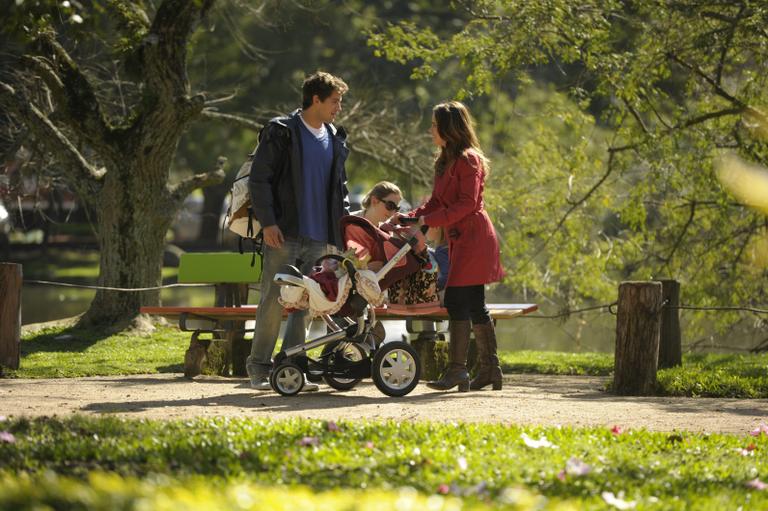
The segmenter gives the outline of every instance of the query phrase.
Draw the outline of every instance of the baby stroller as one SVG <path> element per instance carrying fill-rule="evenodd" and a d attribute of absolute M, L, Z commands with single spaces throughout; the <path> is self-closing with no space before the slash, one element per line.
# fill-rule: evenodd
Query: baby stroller
<path fill-rule="evenodd" d="M 274 281 L 282 287 L 280 300 L 285 308 L 308 309 L 312 315 L 322 317 L 327 327 L 327 334 L 298 346 L 280 351 L 274 358 L 270 381 L 272 389 L 284 396 L 296 395 L 303 389 L 305 373 L 310 380 L 322 380 L 335 390 L 350 390 L 365 378 L 371 377 L 377 388 L 386 395 L 396 397 L 405 396 L 417 386 L 420 375 L 420 364 L 416 352 L 408 343 L 400 341 L 380 343 L 373 331 L 376 320 L 375 308 L 383 305 L 386 300 L 386 289 L 393 281 L 419 269 L 419 263 L 415 265 L 409 260 L 415 258 L 411 252 L 418 240 L 412 235 L 378 272 L 356 268 L 352 260 L 336 255 L 325 255 L 315 262 L 315 267 L 324 266 L 329 277 L 332 272 L 339 280 L 334 282 L 323 282 L 323 278 L 304 276 L 295 266 L 286 266 L 283 272 L 275 274 Z M 323 346 L 319 358 L 310 357 L 307 351 Z M 405 264 L 397 265 L 404 257 L 409 259 Z"/>

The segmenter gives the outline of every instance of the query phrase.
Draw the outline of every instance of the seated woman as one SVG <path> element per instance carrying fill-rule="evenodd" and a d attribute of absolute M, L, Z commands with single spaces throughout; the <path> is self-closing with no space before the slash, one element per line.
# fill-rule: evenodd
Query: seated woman
<path fill-rule="evenodd" d="M 377 272 L 403 244 L 402 238 L 392 233 L 402 229 L 386 222 L 399 212 L 399 204 L 402 198 L 402 194 L 399 188 L 391 182 L 383 181 L 378 183 L 367 193 L 362 202 L 363 210 L 357 214 L 343 217 L 341 221 L 342 230 L 347 249 L 353 249 L 359 259 L 367 259 L 367 268 Z M 390 302 L 404 304 L 435 302 L 439 301 L 436 289 L 437 274 L 420 271 L 425 262 L 429 261 L 424 236 L 416 229 L 419 241 L 414 250 L 398 263 L 381 282 L 381 289 L 389 289 Z"/>

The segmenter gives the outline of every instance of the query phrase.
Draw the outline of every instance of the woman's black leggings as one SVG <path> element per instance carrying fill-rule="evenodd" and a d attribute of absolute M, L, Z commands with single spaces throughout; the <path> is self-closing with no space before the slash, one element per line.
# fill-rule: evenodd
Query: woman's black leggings
<path fill-rule="evenodd" d="M 484 324 L 490 321 L 490 315 L 485 303 L 485 290 L 484 285 L 476 285 L 472 286 L 450 286 L 446 288 L 444 302 L 449 314 L 451 320 L 471 320 L 474 325 Z"/>

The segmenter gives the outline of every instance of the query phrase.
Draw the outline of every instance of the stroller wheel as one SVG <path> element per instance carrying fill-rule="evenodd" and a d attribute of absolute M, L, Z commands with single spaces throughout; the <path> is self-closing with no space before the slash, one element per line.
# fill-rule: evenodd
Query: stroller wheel
<path fill-rule="evenodd" d="M 339 360 L 349 362 L 357 362 L 364 359 L 366 355 L 362 348 L 356 344 L 345 341 L 335 341 L 324 346 L 322 353 L 322 358 L 334 356 L 334 361 Z M 324 375 L 323 380 L 331 387 L 337 390 L 343 391 L 350 390 L 361 381 L 361 378 L 346 378 L 330 375 Z"/>
<path fill-rule="evenodd" d="M 298 394 L 304 386 L 304 377 L 302 369 L 295 364 L 290 362 L 279 365 L 270 375 L 270 383 L 272 388 L 281 395 L 288 396 L 292 396 Z"/>
<path fill-rule="evenodd" d="M 376 352 L 372 364 L 372 377 L 375 384 L 380 391 L 387 395 L 395 397 L 405 396 L 413 390 L 419 382 L 420 368 L 418 357 L 414 349 L 407 343 L 400 341 L 395 341 L 383 344 Z"/>

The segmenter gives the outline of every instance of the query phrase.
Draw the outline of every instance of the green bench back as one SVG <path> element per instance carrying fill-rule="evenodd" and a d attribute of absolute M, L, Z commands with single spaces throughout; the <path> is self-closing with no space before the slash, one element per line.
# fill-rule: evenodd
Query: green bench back
<path fill-rule="evenodd" d="M 181 255 L 179 266 L 178 283 L 255 283 L 260 281 L 261 273 L 261 259 L 257 253 L 254 266 L 250 266 L 254 254 L 246 253 L 220 252 L 222 253 L 185 253 Z"/>

